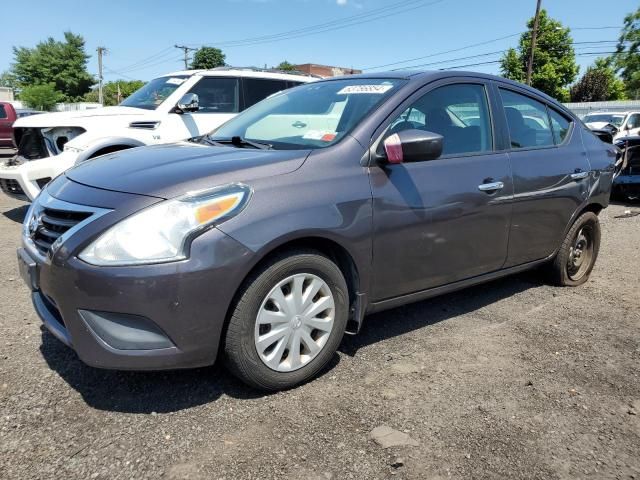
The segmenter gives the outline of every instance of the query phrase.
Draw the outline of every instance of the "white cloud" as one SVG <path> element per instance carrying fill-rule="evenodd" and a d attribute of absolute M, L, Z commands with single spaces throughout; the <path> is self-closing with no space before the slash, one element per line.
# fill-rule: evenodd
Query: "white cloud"
<path fill-rule="evenodd" d="M 336 0 L 337 5 L 342 6 L 346 5 L 348 1 L 349 0 Z"/>

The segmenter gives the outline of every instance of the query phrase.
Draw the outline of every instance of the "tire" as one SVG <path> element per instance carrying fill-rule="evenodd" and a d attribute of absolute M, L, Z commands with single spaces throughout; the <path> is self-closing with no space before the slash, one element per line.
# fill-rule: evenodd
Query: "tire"
<path fill-rule="evenodd" d="M 560 286 L 579 286 L 587 281 L 595 264 L 599 251 L 601 235 L 600 225 L 597 215 L 592 212 L 585 212 L 576 220 L 568 232 L 562 244 L 553 261 L 548 266 L 548 276 L 551 283 Z M 579 256 L 574 255 L 576 250 L 580 251 Z"/>
<path fill-rule="evenodd" d="M 348 289 L 343 275 L 335 263 L 317 251 L 299 249 L 276 256 L 251 275 L 240 289 L 230 315 L 224 339 L 224 352 L 225 362 L 230 371 L 248 385 L 262 390 L 273 391 L 288 389 L 309 380 L 325 367 L 334 355 L 343 337 L 348 318 Z M 300 312 L 311 312 L 319 310 L 312 315 Z M 274 318 L 274 323 L 264 323 Z M 312 329 L 316 324 L 322 329 Z"/>

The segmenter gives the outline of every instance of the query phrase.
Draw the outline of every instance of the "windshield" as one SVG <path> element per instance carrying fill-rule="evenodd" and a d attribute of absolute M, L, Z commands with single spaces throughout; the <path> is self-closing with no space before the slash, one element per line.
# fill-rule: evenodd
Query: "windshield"
<path fill-rule="evenodd" d="M 336 143 L 353 129 L 365 116 L 388 98 L 403 84 L 404 80 L 370 79 L 347 79 L 306 84 L 302 86 L 276 94 L 257 104 L 215 130 L 209 138 L 215 141 L 229 140 L 235 137 L 268 145 L 276 149 L 313 149 L 324 148 Z"/>
<path fill-rule="evenodd" d="M 586 123 L 590 123 L 603 122 L 611 124 L 617 127 L 621 126 L 626 115 L 616 114 L 590 114 L 585 116 L 583 120 Z"/>
<path fill-rule="evenodd" d="M 162 77 L 154 79 L 125 99 L 120 105 L 125 106 L 150 110 L 154 110 L 182 84 L 189 76 L 173 76 L 171 77 Z"/>

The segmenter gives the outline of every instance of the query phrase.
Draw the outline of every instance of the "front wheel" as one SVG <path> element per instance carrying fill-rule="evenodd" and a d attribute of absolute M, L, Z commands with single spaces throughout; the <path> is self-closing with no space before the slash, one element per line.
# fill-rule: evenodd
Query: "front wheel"
<path fill-rule="evenodd" d="M 601 233 L 598 217 L 592 212 L 585 212 L 576 220 L 566 236 L 554 260 L 549 266 L 549 276 L 552 283 L 561 286 L 577 286 L 585 283 L 588 279 L 595 264 L 599 252 Z"/>
<path fill-rule="evenodd" d="M 312 250 L 299 250 L 274 258 L 251 276 L 244 285 L 232 312 L 226 333 L 224 350 L 227 365 L 234 374 L 249 385 L 265 390 L 280 390 L 293 387 L 315 376 L 331 360 L 342 339 L 348 318 L 348 293 L 345 280 L 339 268 L 328 258 Z"/>

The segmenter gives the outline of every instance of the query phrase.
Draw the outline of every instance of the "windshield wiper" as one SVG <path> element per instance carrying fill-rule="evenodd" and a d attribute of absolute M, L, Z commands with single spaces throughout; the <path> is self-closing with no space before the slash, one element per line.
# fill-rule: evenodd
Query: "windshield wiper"
<path fill-rule="evenodd" d="M 209 136 L 207 138 L 209 142 L 213 142 L 219 144 L 230 144 L 237 147 L 249 146 L 258 149 L 271 149 L 274 147 L 270 144 L 245 139 L 239 136 L 234 136 L 229 139 L 221 139 L 213 138 Z"/>

